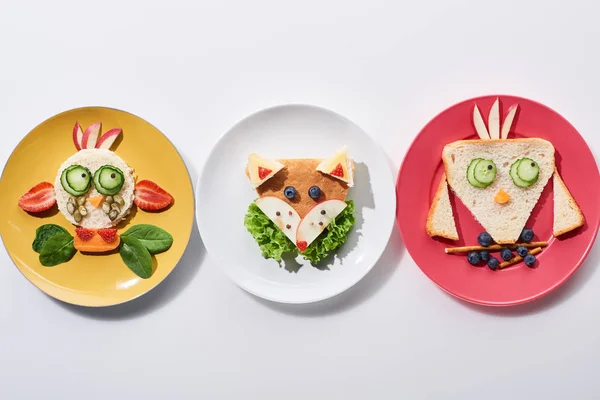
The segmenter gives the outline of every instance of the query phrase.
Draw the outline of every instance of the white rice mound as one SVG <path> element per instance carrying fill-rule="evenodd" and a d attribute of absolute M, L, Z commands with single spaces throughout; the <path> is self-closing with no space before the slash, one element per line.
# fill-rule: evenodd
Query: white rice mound
<path fill-rule="evenodd" d="M 105 149 L 83 149 L 69 158 L 59 167 L 54 184 L 57 204 L 60 211 L 70 223 L 84 228 L 93 229 L 109 228 L 114 226 L 127 217 L 133 204 L 135 187 L 134 170 L 129 167 L 123 160 L 112 151 Z M 85 196 L 88 197 L 102 196 L 95 188 L 93 182 L 93 174 L 101 167 L 105 165 L 113 166 L 121 170 L 124 176 L 124 183 L 122 188 L 118 194 L 124 199 L 125 204 L 117 218 L 112 222 L 104 212 L 101 207 L 95 208 L 90 202 L 86 200 L 85 206 L 88 211 L 88 215 L 84 216 L 81 222 L 77 223 L 72 215 L 67 212 L 67 204 L 69 197 L 73 197 L 63 187 L 61 183 L 61 174 L 67 168 L 76 164 L 88 168 L 92 175 L 92 181 L 91 188 Z"/>

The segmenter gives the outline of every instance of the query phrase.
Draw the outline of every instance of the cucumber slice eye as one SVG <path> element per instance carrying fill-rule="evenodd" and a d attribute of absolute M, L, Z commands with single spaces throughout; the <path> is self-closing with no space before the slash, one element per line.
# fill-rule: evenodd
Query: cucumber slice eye
<path fill-rule="evenodd" d="M 72 165 L 64 170 L 61 175 L 61 184 L 68 193 L 74 196 L 81 196 L 89 191 L 92 179 L 92 175 L 88 169 L 80 165 Z"/>
<path fill-rule="evenodd" d="M 485 188 L 495 181 L 497 170 L 495 163 L 491 160 L 476 158 L 471 161 L 467 170 L 467 179 L 470 184 L 475 187 L 480 188 Z"/>
<path fill-rule="evenodd" d="M 531 184 L 535 183 L 537 181 L 539 174 L 539 167 L 537 163 L 533 160 L 529 158 L 523 158 L 519 164 L 517 168 L 517 173 L 519 178 Z"/>
<path fill-rule="evenodd" d="M 123 174 L 121 170 L 113 166 L 108 165 L 104 165 L 97 170 L 94 175 L 94 184 L 98 192 L 105 195 L 113 195 L 118 193 L 121 189 L 124 183 L 124 178 Z"/>
<path fill-rule="evenodd" d="M 510 174 L 512 180 L 515 185 L 522 188 L 526 188 L 534 184 L 537 180 L 539 176 L 539 167 L 537 163 L 529 158 L 523 158 L 517 160 L 511 165 Z"/>

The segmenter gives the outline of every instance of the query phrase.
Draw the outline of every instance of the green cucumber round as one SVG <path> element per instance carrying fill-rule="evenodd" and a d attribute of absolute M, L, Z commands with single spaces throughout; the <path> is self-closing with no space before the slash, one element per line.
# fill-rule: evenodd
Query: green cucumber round
<path fill-rule="evenodd" d="M 65 190 L 70 194 L 77 197 L 81 196 L 88 192 L 90 188 L 92 179 L 90 171 L 86 168 L 80 165 L 73 165 L 63 170 L 61 177 L 61 184 Z"/>
<path fill-rule="evenodd" d="M 490 185 L 495 180 L 497 171 L 495 163 L 491 160 L 487 159 L 481 159 L 475 166 L 473 171 L 473 175 L 476 180 L 480 183 L 486 187 Z"/>
<path fill-rule="evenodd" d="M 487 187 L 487 185 L 480 182 L 476 179 L 475 180 L 474 174 L 476 165 L 483 160 L 480 158 L 476 158 L 471 161 L 467 170 L 467 179 L 470 184 L 475 187 L 479 188 L 483 188 Z"/>
<path fill-rule="evenodd" d="M 98 192 L 104 195 L 113 195 L 118 193 L 121 189 L 124 183 L 124 178 L 123 174 L 121 170 L 113 166 L 108 165 L 104 165 L 97 170 L 94 175 L 94 184 Z"/>
<path fill-rule="evenodd" d="M 530 186 L 532 184 L 526 181 L 525 181 L 520 178 L 517 172 L 519 165 L 522 159 L 518 159 L 511 165 L 510 172 L 510 176 L 512 180 L 515 185 L 521 188 L 526 188 Z"/>
<path fill-rule="evenodd" d="M 533 160 L 529 158 L 522 158 L 517 168 L 516 172 L 520 179 L 529 183 L 532 184 L 536 182 L 539 176 L 539 165 Z"/>

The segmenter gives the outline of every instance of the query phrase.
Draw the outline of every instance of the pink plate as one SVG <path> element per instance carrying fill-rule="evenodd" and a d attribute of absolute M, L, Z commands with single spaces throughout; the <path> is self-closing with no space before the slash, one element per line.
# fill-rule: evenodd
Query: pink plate
<path fill-rule="evenodd" d="M 461 299 L 481 305 L 502 306 L 521 304 L 541 297 L 564 283 L 581 265 L 594 243 L 600 223 L 600 174 L 592 153 L 576 129 L 558 113 L 539 103 L 519 97 L 494 95 L 471 99 L 455 105 L 438 115 L 424 127 L 415 139 L 405 157 L 397 179 L 397 219 L 406 248 L 415 262 L 428 277 L 444 290 Z M 495 98 L 500 98 L 500 114 L 503 119 L 509 106 L 518 102 L 519 106 L 509 137 L 540 137 L 552 142 L 556 151 L 556 164 L 562 178 L 584 214 L 585 225 L 559 238 L 552 236 L 553 215 L 552 178 L 548 183 L 526 226 L 535 230 L 535 241 L 548 241 L 548 246 L 539 254 L 536 268 L 529 268 L 522 263 L 495 272 L 486 267 L 472 267 L 463 255 L 446 255 L 444 247 L 477 245 L 477 235 L 484 230 L 475 220 L 468 209 L 449 191 L 460 239 L 455 242 L 429 238 L 425 228 L 428 211 L 443 172 L 441 153 L 444 145 L 456 140 L 478 138 L 472 122 L 473 106 L 477 104 L 485 121 Z"/>

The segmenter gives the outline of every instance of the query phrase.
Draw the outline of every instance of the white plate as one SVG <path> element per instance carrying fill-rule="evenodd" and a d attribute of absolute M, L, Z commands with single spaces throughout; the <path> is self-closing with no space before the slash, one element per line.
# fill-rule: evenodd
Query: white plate
<path fill-rule="evenodd" d="M 210 256 L 216 259 L 235 283 L 252 294 L 273 301 L 287 303 L 306 303 L 318 301 L 334 296 L 353 286 L 371 270 L 385 249 L 393 228 L 396 204 L 394 180 L 386 156 L 379 146 L 362 130 L 349 120 L 335 113 L 318 107 L 302 105 L 283 105 L 263 110 L 242 120 L 223 136 L 213 148 L 200 175 L 196 193 L 197 215 L 198 224 L 203 241 Z M 275 260 L 263 258 L 259 247 L 244 226 L 244 217 L 249 206 L 258 196 L 245 175 L 245 167 L 248 154 L 253 151 L 271 158 L 328 158 L 344 144 L 348 145 L 349 153 L 356 163 L 355 186 L 348 192 L 348 198 L 355 201 L 357 222 L 345 244 L 338 250 L 335 258 L 317 269 L 299 257 L 295 260 L 300 264 L 280 266 Z"/>

